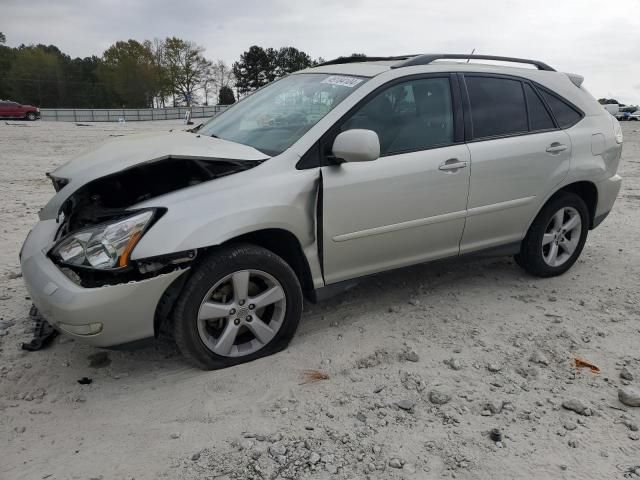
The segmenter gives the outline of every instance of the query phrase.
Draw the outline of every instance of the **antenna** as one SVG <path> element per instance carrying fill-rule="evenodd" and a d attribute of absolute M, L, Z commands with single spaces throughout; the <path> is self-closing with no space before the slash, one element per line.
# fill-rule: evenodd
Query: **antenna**
<path fill-rule="evenodd" d="M 471 58 L 470 57 L 474 54 L 476 49 L 474 48 L 473 48 L 471 53 L 470 54 L 468 59 L 467 57 L 467 62 L 465 63 L 469 63 Z"/>

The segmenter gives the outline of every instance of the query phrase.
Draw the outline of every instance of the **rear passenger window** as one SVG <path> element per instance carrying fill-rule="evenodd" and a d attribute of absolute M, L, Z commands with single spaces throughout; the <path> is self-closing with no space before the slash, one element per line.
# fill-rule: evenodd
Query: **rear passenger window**
<path fill-rule="evenodd" d="M 541 93 L 547 103 L 551 109 L 558 123 L 561 128 L 566 128 L 571 126 L 578 122 L 581 118 L 581 114 L 575 110 L 575 109 L 559 98 L 541 89 Z"/>
<path fill-rule="evenodd" d="M 453 143 L 454 129 L 452 102 L 449 78 L 423 78 L 400 83 L 387 88 L 378 94 L 353 113 L 351 117 L 341 126 L 341 131 L 352 129 L 368 129 L 377 132 L 380 141 L 381 155 L 390 155 L 447 145 Z"/>
<path fill-rule="evenodd" d="M 473 130 L 473 138 L 481 138 L 521 133 L 528 131 L 527 113 L 521 81 L 499 78 L 466 76 L 465 78 L 470 101 Z"/>
<path fill-rule="evenodd" d="M 528 83 L 524 85 L 526 95 L 530 125 L 530 130 L 533 131 L 546 130 L 556 128 L 551 117 L 544 105 L 534 90 Z"/>

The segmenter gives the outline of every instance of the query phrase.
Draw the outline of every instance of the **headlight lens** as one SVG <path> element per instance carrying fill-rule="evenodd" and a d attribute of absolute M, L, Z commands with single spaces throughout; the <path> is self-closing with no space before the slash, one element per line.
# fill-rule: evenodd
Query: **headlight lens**
<path fill-rule="evenodd" d="M 51 252 L 52 256 L 64 264 L 88 267 L 96 269 L 105 270 L 124 267 L 128 265 L 131 252 L 141 237 L 146 227 L 153 216 L 153 211 L 148 210 L 113 222 L 99 225 L 72 233 L 55 246 Z"/>

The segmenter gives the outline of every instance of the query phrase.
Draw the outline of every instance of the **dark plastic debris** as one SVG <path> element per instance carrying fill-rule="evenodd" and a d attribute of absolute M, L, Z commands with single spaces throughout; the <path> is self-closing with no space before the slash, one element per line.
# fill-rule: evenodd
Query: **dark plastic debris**
<path fill-rule="evenodd" d="M 34 323 L 34 338 L 28 343 L 22 343 L 22 350 L 32 351 L 36 351 L 47 347 L 58 334 L 58 333 L 40 314 L 37 308 L 32 304 L 29 314 L 30 317 Z"/>
<path fill-rule="evenodd" d="M 502 434 L 499 429 L 492 429 L 490 433 L 490 437 L 492 441 L 497 442 L 501 442 L 502 440 Z"/>
<path fill-rule="evenodd" d="M 81 379 L 77 380 L 78 383 L 82 385 L 88 385 L 92 383 L 93 381 L 91 378 L 87 377 L 82 377 Z"/>
<path fill-rule="evenodd" d="M 87 357 L 89 361 L 89 367 L 94 368 L 102 368 L 106 367 L 111 364 L 111 360 L 109 356 L 108 352 L 99 352 L 92 354 Z"/>

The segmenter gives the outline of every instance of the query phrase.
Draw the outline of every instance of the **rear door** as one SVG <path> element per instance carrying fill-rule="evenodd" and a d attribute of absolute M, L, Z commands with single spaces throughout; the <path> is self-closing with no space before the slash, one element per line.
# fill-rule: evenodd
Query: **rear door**
<path fill-rule="evenodd" d="M 460 251 L 462 253 L 518 242 L 524 237 L 529 223 L 555 185 L 559 184 L 568 173 L 571 154 L 571 140 L 567 133 L 559 127 L 535 86 L 527 81 L 514 77 L 495 75 L 465 74 L 463 95 L 466 103 L 466 129 L 471 160 L 471 174 L 467 218 Z"/>
<path fill-rule="evenodd" d="M 375 161 L 323 166 L 323 261 L 325 281 L 330 283 L 427 260 L 457 255 L 464 224 L 469 181 L 469 152 L 463 141 L 461 107 L 457 77 L 442 74 L 434 76 L 417 76 L 387 84 L 369 96 L 335 127 L 321 147 L 327 155 L 338 132 L 354 128 L 369 129 L 377 132 L 381 145 L 381 157 Z"/>

